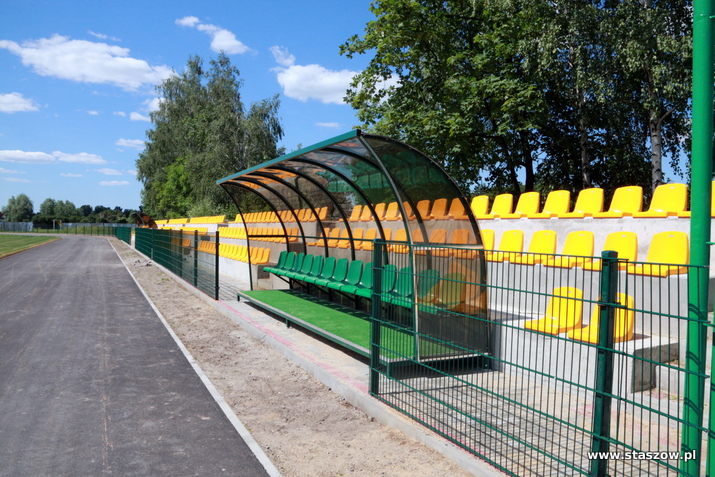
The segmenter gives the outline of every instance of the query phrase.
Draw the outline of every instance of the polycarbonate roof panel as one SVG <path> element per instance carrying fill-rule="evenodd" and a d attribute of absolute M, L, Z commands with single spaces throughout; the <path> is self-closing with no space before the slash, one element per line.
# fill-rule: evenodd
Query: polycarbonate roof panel
<path fill-rule="evenodd" d="M 471 244 L 481 244 L 477 224 L 467 201 L 454 182 L 438 164 L 407 144 L 385 137 L 355 130 L 264 163 L 216 181 L 229 192 L 241 210 L 238 195 L 252 191 L 263 198 L 277 212 L 287 209 L 311 209 L 316 216 L 321 208 L 327 208 L 325 221 L 329 227 L 339 222 L 345 227 L 355 228 L 345 218 L 358 215 L 362 221 L 373 220 L 383 236 L 383 226 L 377 218 L 391 205 L 398 210 L 398 219 L 407 232 L 410 243 L 417 230 L 426 242 L 434 230 L 447 229 L 447 235 L 457 229 L 470 229 Z M 446 210 L 455 202 L 463 206 L 464 215 L 460 221 L 432 220 L 432 216 L 424 216 L 434 204 L 436 210 L 446 204 Z M 261 193 L 262 189 L 269 190 L 271 194 Z M 253 211 L 241 209 L 242 214 Z M 396 221 L 389 224 L 394 230 Z"/>

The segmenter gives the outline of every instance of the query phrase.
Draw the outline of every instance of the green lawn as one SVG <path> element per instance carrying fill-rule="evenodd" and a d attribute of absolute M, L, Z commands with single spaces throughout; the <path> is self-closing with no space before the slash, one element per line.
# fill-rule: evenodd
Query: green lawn
<path fill-rule="evenodd" d="M 57 237 L 53 237 L 7 234 L 0 234 L 0 258 L 37 246 L 41 244 L 60 239 Z"/>

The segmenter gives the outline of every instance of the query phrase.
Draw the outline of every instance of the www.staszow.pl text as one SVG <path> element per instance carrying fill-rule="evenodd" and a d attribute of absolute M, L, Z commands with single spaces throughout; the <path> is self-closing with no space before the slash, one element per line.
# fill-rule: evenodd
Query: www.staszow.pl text
<path fill-rule="evenodd" d="M 630 451 L 626 452 L 589 452 L 588 455 L 589 460 L 601 459 L 612 460 L 682 460 L 687 461 L 695 459 L 695 451 L 681 452 L 671 452 L 661 451 L 651 452 Z"/>

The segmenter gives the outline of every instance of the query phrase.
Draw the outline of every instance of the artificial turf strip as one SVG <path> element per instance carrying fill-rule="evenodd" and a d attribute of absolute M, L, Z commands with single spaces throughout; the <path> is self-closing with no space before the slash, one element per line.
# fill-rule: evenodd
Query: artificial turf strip
<path fill-rule="evenodd" d="M 362 348 L 369 352 L 370 346 L 370 322 L 367 314 L 336 304 L 307 295 L 303 293 L 289 290 L 257 290 L 241 292 L 247 296 L 290 315 L 319 329 L 337 336 Z M 382 326 L 381 341 L 383 345 L 396 353 L 383 353 L 383 357 L 387 359 L 398 359 L 402 357 L 414 357 L 415 352 L 413 335 L 388 327 Z"/>
<path fill-rule="evenodd" d="M 1 234 L 0 237 L 0 258 L 14 254 L 50 241 L 58 240 L 60 237 L 53 237 L 22 235 Z"/>

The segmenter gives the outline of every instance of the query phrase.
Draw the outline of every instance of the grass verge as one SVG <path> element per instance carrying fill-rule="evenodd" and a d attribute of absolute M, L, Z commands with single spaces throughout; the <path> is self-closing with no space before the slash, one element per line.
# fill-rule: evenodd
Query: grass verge
<path fill-rule="evenodd" d="M 58 240 L 59 237 L 36 236 L 24 235 L 14 235 L 0 234 L 0 259 L 5 257 L 51 241 Z"/>

